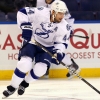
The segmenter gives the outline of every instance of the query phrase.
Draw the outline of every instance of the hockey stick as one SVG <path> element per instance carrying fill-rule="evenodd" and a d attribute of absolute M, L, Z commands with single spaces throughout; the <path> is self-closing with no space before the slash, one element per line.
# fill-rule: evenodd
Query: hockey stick
<path fill-rule="evenodd" d="M 83 36 L 71 34 L 71 36 L 82 38 L 89 39 L 90 35 L 91 37 L 92 31 L 90 28 L 89 31 L 88 36 Z"/>
<path fill-rule="evenodd" d="M 74 73 L 76 76 L 84 82 L 94 90 L 98 93 L 100 94 L 100 91 L 97 89 L 87 81 L 78 74 L 76 73 Z M 56 59 L 57 61 L 57 58 L 50 52 L 39 43 L 37 41 L 33 40 L 31 40 L 31 41 L 41 48 L 43 50 L 48 53 L 51 57 Z M 69 69 L 68 66 L 66 66 L 62 61 L 61 64 L 67 68 L 68 69 Z"/>

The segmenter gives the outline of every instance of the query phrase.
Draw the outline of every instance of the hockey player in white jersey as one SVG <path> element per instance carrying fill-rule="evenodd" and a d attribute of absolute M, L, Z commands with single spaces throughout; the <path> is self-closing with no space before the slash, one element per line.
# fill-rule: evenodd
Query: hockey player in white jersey
<path fill-rule="evenodd" d="M 56 0 L 37 0 L 37 7 L 44 6 L 48 8 L 50 8 L 53 1 L 58 1 Z M 69 10 L 65 15 L 65 17 L 64 17 L 66 21 L 67 21 L 69 25 L 71 30 L 72 30 L 72 34 L 73 32 L 73 27 L 74 21 L 75 19 L 71 17 L 70 12 L 69 14 Z M 50 69 L 49 65 L 46 73 L 44 76 L 45 79 L 49 78 L 49 67 Z M 70 79 L 75 76 L 69 72 L 69 74 L 68 72 L 66 76 Z M 64 59 L 65 59 L 67 65 L 67 61 L 70 61 L 67 59 L 71 59 L 67 57 L 69 56 L 65 55 Z M 53 63 L 53 62 L 52 61 L 52 63 Z"/>
<path fill-rule="evenodd" d="M 31 38 L 33 41 L 33 39 L 43 45 L 46 49 L 55 54 L 56 54 L 57 59 L 59 62 L 63 60 L 65 48 L 66 50 L 68 46 L 68 40 L 70 36 L 70 28 L 68 24 L 65 20 L 64 18 L 64 14 L 68 11 L 66 6 L 64 2 L 60 1 L 59 2 L 57 1 L 58 2 L 53 2 L 50 11 L 49 9 L 44 7 L 36 8 L 31 8 L 27 7 L 22 9 L 19 11 L 18 10 L 17 19 L 18 25 L 22 30 L 22 37 L 24 40 L 23 45 L 23 49 L 20 50 L 19 54 L 20 58 L 17 64 L 17 66 L 12 77 L 12 78 L 11 82 L 9 86 L 7 86 L 7 90 L 3 91 L 3 95 L 6 97 L 10 96 L 11 95 L 18 89 L 18 91 L 17 91 L 19 95 L 22 95 L 27 87 L 28 87 L 30 82 L 36 81 L 37 79 L 45 74 L 47 69 L 47 66 L 50 66 L 51 62 L 52 59 L 50 55 L 33 43 L 32 44 Z M 78 65 L 70 61 L 69 62 L 69 68 L 74 68 L 74 72 L 78 67 Z M 36 55 L 38 54 L 41 55 L 41 56 L 32 69 L 32 61 L 35 59 L 33 58 L 37 59 Z M 28 73 L 27 75 L 25 74 Z"/>

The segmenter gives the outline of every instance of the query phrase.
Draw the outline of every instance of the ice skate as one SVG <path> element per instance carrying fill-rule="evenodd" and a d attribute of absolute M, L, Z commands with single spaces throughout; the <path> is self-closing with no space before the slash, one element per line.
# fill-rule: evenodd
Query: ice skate
<path fill-rule="evenodd" d="M 8 87 L 7 85 L 7 90 L 5 90 L 3 91 L 3 95 L 2 99 L 4 99 L 8 97 L 13 94 L 16 90 L 15 88 L 10 85 Z"/>
<path fill-rule="evenodd" d="M 20 83 L 17 93 L 18 91 L 18 95 L 23 95 L 25 91 L 25 87 L 26 88 L 29 86 L 29 82 L 28 84 L 25 80 L 21 82 L 21 85 Z"/>

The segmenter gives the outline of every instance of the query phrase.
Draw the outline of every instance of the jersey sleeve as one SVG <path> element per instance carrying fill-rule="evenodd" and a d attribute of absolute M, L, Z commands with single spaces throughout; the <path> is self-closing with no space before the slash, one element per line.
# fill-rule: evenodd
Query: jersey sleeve
<path fill-rule="evenodd" d="M 66 24 L 66 25 L 59 29 L 58 30 L 58 34 L 57 32 L 58 36 L 57 34 L 55 40 L 54 45 L 55 49 L 58 49 L 62 52 L 66 51 L 64 50 L 67 49 L 69 41 L 70 35 L 70 31 L 71 33 L 69 24 Z"/>
<path fill-rule="evenodd" d="M 19 27 L 20 27 L 22 23 L 33 23 L 35 20 L 36 13 L 35 12 L 35 8 L 32 8 L 26 7 L 24 8 L 19 10 L 17 14 L 17 23 Z"/>
<path fill-rule="evenodd" d="M 73 29 L 73 27 L 75 19 L 71 17 L 71 14 L 69 13 L 67 14 L 65 14 L 65 20 L 67 21 L 71 28 L 72 31 Z"/>

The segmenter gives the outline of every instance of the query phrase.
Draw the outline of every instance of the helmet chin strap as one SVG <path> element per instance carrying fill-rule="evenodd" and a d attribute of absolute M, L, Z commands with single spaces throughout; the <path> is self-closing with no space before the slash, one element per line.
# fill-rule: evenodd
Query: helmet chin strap
<path fill-rule="evenodd" d="M 52 17 L 53 19 L 53 23 L 54 21 L 54 20 L 58 12 L 56 12 Z"/>
<path fill-rule="evenodd" d="M 52 17 L 54 23 L 54 21 L 55 16 L 54 15 Z"/>

